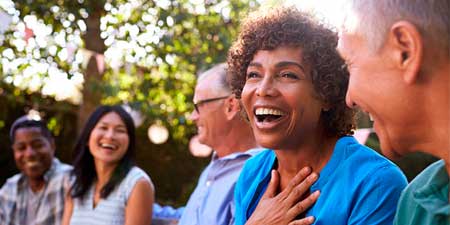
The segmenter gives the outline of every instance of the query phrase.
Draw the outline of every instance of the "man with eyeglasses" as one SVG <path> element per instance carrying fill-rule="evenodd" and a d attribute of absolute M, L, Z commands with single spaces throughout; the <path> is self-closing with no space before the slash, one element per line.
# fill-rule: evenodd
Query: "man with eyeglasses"
<path fill-rule="evenodd" d="M 198 130 L 198 138 L 200 143 L 210 146 L 214 150 L 211 162 L 204 170 L 199 179 L 197 186 L 191 196 L 182 214 L 178 225 L 225 225 L 234 224 L 234 187 L 243 165 L 246 159 L 259 152 L 250 126 L 245 119 L 241 115 L 241 109 L 240 101 L 234 97 L 226 81 L 226 64 L 223 63 L 215 66 L 199 76 L 195 90 L 194 97 L 194 110 L 189 118 L 194 121 Z M 155 205 L 155 217 L 164 213 L 164 210 L 171 210 L 167 207 L 161 209 L 159 205 Z"/>

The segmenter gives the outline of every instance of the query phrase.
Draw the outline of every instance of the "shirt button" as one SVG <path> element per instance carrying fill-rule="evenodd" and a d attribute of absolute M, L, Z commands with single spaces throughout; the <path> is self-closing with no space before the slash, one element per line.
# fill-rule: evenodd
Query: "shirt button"
<path fill-rule="evenodd" d="M 212 182 L 211 181 L 207 181 L 206 184 L 207 188 L 208 187 L 210 186 Z"/>

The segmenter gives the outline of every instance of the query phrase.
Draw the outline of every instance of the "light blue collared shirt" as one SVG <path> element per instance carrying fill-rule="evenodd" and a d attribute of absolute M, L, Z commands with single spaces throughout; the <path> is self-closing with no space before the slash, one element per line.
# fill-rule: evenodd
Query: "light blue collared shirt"
<path fill-rule="evenodd" d="M 178 225 L 229 225 L 234 224 L 234 214 L 235 210 L 234 203 L 234 188 L 244 163 L 247 159 L 261 151 L 261 149 L 251 149 L 245 152 L 239 152 L 231 154 L 219 159 L 217 155 L 214 151 L 210 164 L 205 168 L 200 177 L 197 186 L 191 195 L 182 215 Z"/>

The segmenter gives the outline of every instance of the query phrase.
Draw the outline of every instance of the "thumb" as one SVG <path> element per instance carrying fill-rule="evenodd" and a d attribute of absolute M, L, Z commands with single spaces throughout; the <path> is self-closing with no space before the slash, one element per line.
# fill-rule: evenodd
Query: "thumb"
<path fill-rule="evenodd" d="M 271 178 L 268 186 L 262 198 L 270 198 L 274 197 L 279 186 L 279 175 L 277 171 L 276 170 L 272 170 L 271 173 Z"/>

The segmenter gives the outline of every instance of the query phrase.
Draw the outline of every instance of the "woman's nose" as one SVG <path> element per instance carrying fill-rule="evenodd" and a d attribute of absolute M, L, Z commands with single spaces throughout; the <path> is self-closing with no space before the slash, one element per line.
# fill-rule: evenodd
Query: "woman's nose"
<path fill-rule="evenodd" d="M 105 133 L 104 136 L 108 138 L 113 138 L 115 133 L 116 132 L 112 129 L 108 129 Z"/>
<path fill-rule="evenodd" d="M 261 97 L 268 96 L 274 96 L 276 93 L 274 80 L 270 77 L 269 76 L 265 76 L 257 86 L 256 95 Z"/>

